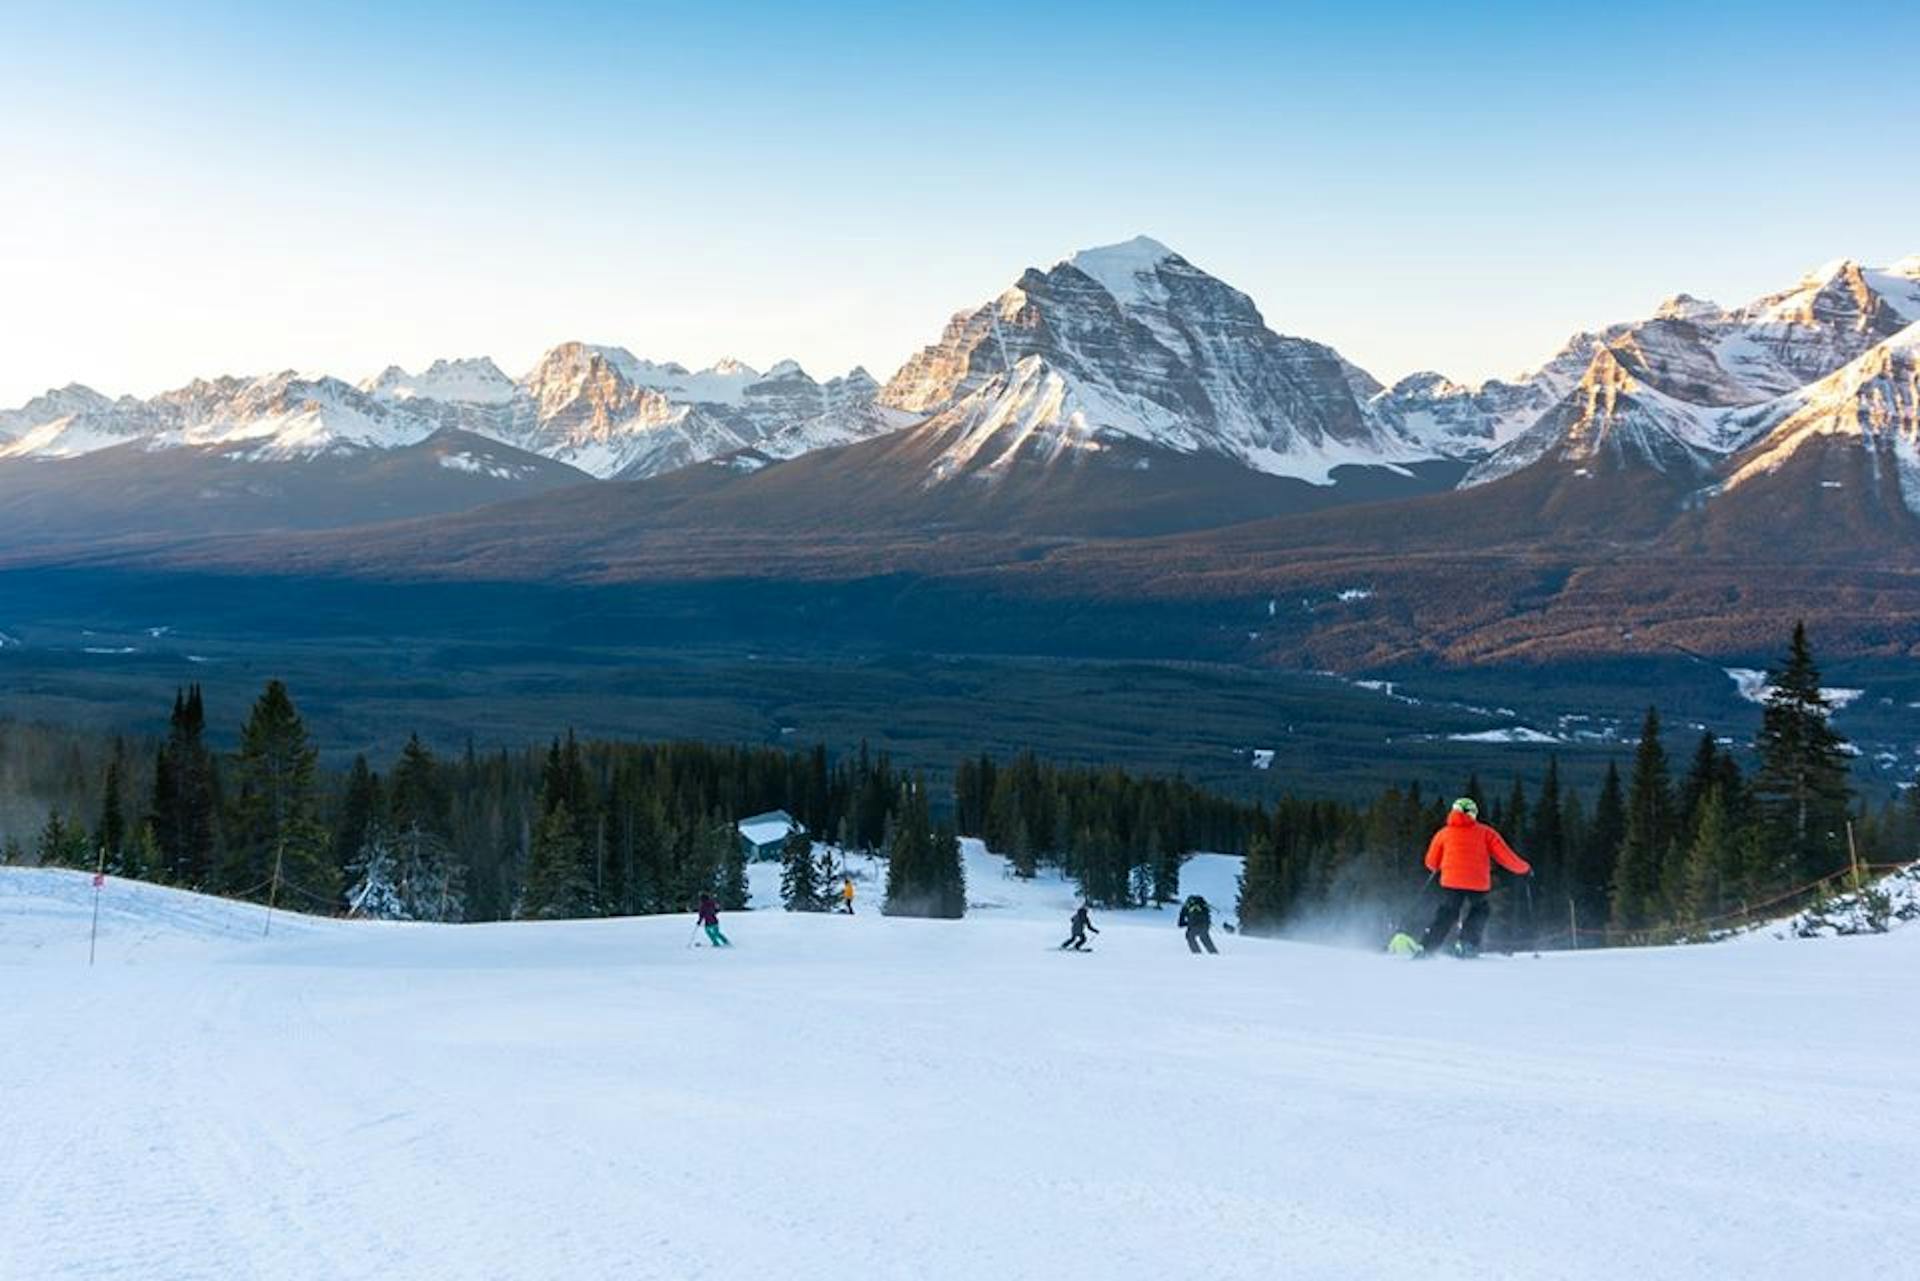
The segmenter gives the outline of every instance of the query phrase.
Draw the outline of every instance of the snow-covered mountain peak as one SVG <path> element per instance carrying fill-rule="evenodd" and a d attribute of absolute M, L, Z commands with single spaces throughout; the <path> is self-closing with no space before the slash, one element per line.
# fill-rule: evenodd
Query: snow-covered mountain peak
<path fill-rule="evenodd" d="M 1860 266 L 1856 260 L 1844 256 L 1828 260 L 1804 274 L 1801 280 L 1802 285 L 1819 285 L 1840 277 L 1858 273 Z"/>
<path fill-rule="evenodd" d="M 976 309 L 953 316 L 939 341 L 910 359 L 879 394 L 883 407 L 938 418 L 946 427 L 975 443 L 982 428 L 1017 432 L 1019 443 L 994 454 L 1009 460 L 1036 456 L 1027 445 L 1045 437 L 1089 443 L 1110 432 L 1180 452 L 1224 455 L 1254 470 L 1324 482 L 1342 464 L 1401 463 L 1434 456 L 1366 404 L 1379 384 L 1321 344 L 1279 335 L 1267 328 L 1252 300 L 1149 238 L 1083 251 L 1047 270 L 1027 268 L 1015 285 Z"/>
<path fill-rule="evenodd" d="M 1455 382 L 1438 371 L 1424 370 L 1405 375 L 1388 388 L 1386 394 L 1397 395 L 1423 394 L 1443 397 L 1456 395 L 1472 390 Z"/>
<path fill-rule="evenodd" d="M 456 404 L 502 405 L 512 401 L 516 384 L 487 357 L 440 359 L 418 374 L 412 374 L 397 364 L 361 384 L 361 389 L 385 401 L 424 399 Z"/>
<path fill-rule="evenodd" d="M 1839 258 L 1824 264 L 1805 275 L 1794 288 L 1762 298 L 1744 310 L 1744 318 L 1755 321 L 1816 326 L 1842 326 L 1862 330 L 1872 326 L 1880 300 L 1859 264 L 1850 258 Z"/>
<path fill-rule="evenodd" d="M 1655 318 L 1681 320 L 1696 322 L 1718 319 L 1724 311 L 1717 303 L 1682 292 L 1663 300 L 1654 313 Z"/>
<path fill-rule="evenodd" d="M 102 394 L 80 383 L 74 382 L 62 387 L 49 390 L 13 410 L 0 411 L 0 443 L 18 437 L 46 424 L 82 415 L 106 413 L 114 408 L 114 402 Z"/>
<path fill-rule="evenodd" d="M 1165 292 L 1157 286 L 1156 273 L 1161 264 L 1180 258 L 1170 248 L 1151 238 L 1143 235 L 1120 243 L 1080 250 L 1064 262 L 1096 280 L 1123 306 L 1141 301 L 1143 295 L 1158 296 Z"/>
<path fill-rule="evenodd" d="M 1532 427 L 1474 468 L 1463 482 L 1463 487 L 1483 484 L 1510 475 L 1547 458 L 1569 466 L 1576 477 L 1590 477 L 1600 472 L 1644 467 L 1660 474 L 1701 476 L 1725 448 L 1723 412 L 1677 399 L 1649 383 L 1640 373 L 1640 352 L 1603 342 L 1594 347 L 1584 372 L 1569 392 Z"/>
<path fill-rule="evenodd" d="M 1765 407 L 1749 418 L 1766 430 L 1736 458 L 1722 489 L 1730 491 L 1775 471 L 1804 450 L 1817 446 L 1839 447 L 1841 456 L 1863 450 L 1866 476 L 1888 476 L 1908 510 L 1920 516 L 1920 322 L 1907 327 L 1832 374 Z"/>

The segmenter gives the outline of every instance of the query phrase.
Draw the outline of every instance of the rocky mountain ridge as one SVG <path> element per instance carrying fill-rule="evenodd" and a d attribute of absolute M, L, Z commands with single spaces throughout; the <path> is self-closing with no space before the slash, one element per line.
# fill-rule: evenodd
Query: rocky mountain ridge
<path fill-rule="evenodd" d="M 1157 242 L 1142 236 L 1030 269 L 989 302 L 953 315 L 941 335 L 881 385 L 862 368 L 820 383 L 791 360 L 763 372 L 733 360 L 696 370 L 604 345 L 562 342 L 516 379 L 485 357 L 438 361 L 415 373 L 394 365 L 358 384 L 294 372 L 201 380 L 148 399 L 111 399 L 79 384 L 55 390 L 0 416 L 0 462 L 69 460 L 107 449 L 202 451 L 224 463 L 287 463 L 413 447 L 441 431 L 467 432 L 601 479 L 639 479 L 738 454 L 750 468 L 907 431 L 925 488 L 965 479 L 990 485 L 1015 470 L 1110 462 L 1138 470 L 1158 456 L 1220 459 L 1259 474 L 1330 485 L 1342 469 L 1400 469 L 1438 459 L 1473 463 L 1466 484 L 1481 484 L 1545 462 L 1578 477 L 1598 466 L 1638 466 L 1697 479 L 1709 497 L 1820 419 L 1837 373 L 1895 342 L 1920 318 L 1920 256 L 1877 269 L 1840 259 L 1786 288 L 1731 310 L 1683 293 L 1668 298 L 1646 318 L 1576 335 L 1534 372 L 1471 386 L 1423 372 L 1386 387 L 1328 346 L 1272 331 L 1251 299 Z M 1897 430 L 1874 447 L 1905 448 Z M 1905 360 L 1903 347 L 1887 352 L 1888 369 Z"/>

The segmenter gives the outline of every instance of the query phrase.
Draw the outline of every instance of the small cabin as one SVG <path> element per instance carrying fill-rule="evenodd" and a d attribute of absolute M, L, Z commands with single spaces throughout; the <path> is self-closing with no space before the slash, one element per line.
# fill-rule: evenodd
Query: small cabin
<path fill-rule="evenodd" d="M 792 833 L 805 831 L 804 827 L 784 810 L 775 810 L 739 820 L 736 829 L 746 858 L 750 861 L 778 860 L 785 842 Z"/>

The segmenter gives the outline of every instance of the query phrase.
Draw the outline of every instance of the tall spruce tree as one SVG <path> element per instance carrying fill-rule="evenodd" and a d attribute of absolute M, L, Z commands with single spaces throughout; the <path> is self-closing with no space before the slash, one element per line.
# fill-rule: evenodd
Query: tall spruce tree
<path fill-rule="evenodd" d="M 197 684 L 176 692 L 166 741 L 157 753 L 148 821 L 154 834 L 159 866 L 151 870 L 166 881 L 190 888 L 210 888 L 221 848 L 220 789 L 214 756 L 205 743 L 205 714 L 201 689 Z"/>
<path fill-rule="evenodd" d="M 1627 794 L 1625 831 L 1614 870 L 1611 918 L 1616 929 L 1642 929 L 1658 923 L 1665 916 L 1664 894 L 1667 864 L 1672 852 L 1674 835 L 1671 779 L 1657 709 L 1650 707 L 1644 720 Z"/>
<path fill-rule="evenodd" d="M 1777 889 L 1832 873 L 1849 864 L 1845 831 L 1852 795 L 1845 741 L 1830 725 L 1831 707 L 1825 696 L 1803 622 L 1795 624 L 1785 664 L 1771 676 L 1762 722 L 1755 744 L 1759 764 L 1752 790 L 1773 887 Z"/>
<path fill-rule="evenodd" d="M 717 815 L 710 818 L 707 827 L 709 839 L 715 843 L 719 873 L 715 896 L 721 908 L 731 911 L 747 910 L 750 896 L 745 848 L 734 827 L 721 821 Z"/>
<path fill-rule="evenodd" d="M 811 839 L 804 830 L 795 830 L 786 838 L 781 851 L 781 895 L 783 907 L 789 912 L 819 912 L 825 908 L 818 865 L 814 859 Z"/>
<path fill-rule="evenodd" d="M 1280 846 L 1267 826 L 1261 823 L 1249 837 L 1238 883 L 1237 917 L 1242 931 L 1256 936 L 1277 934 L 1283 926 L 1289 906 L 1289 884 Z"/>
<path fill-rule="evenodd" d="M 270 679 L 252 708 L 233 761 L 234 790 L 228 826 L 228 847 L 222 865 L 222 888 L 229 892 L 258 892 L 263 898 L 289 886 L 302 907 L 330 905 L 338 894 L 340 869 L 331 859 L 331 841 L 318 816 L 317 753 L 284 683 Z"/>
<path fill-rule="evenodd" d="M 453 849 L 451 799 L 439 762 L 416 735 L 411 735 L 387 782 L 387 828 L 397 861 L 400 888 L 411 919 L 438 921 L 465 920 L 466 870 Z"/>
<path fill-rule="evenodd" d="M 1593 813 L 1585 826 L 1585 834 L 1578 847 L 1579 859 L 1569 887 L 1581 930 L 1598 930 L 1603 928 L 1611 913 L 1611 897 L 1616 865 L 1626 828 L 1626 805 L 1623 785 L 1616 763 L 1610 761 Z"/>
<path fill-rule="evenodd" d="M 924 777 L 917 774 L 901 788 L 889 852 L 884 913 L 888 915 L 957 918 L 965 911 L 965 882 L 962 855 L 957 833 L 944 821 L 937 829 L 931 819 L 930 804 Z"/>
<path fill-rule="evenodd" d="M 596 915 L 591 876 L 586 866 L 586 854 L 570 807 L 563 798 L 539 818 L 532 836 L 528 867 L 517 915 L 534 919 L 570 919 Z"/>
<path fill-rule="evenodd" d="M 1537 909 L 1544 915 L 1551 912 L 1562 916 L 1569 882 L 1567 828 L 1557 755 L 1549 755 L 1540 793 L 1532 808 L 1530 825 L 1525 835 L 1527 845 L 1525 856 L 1535 869 Z"/>
<path fill-rule="evenodd" d="M 966 910 L 966 884 L 963 852 L 956 828 L 950 820 L 942 818 L 935 826 L 931 835 L 930 857 L 931 903 L 927 915 L 939 919 L 962 919 Z"/>
<path fill-rule="evenodd" d="M 347 870 L 360 860 L 366 841 L 368 830 L 379 818 L 383 808 L 380 780 L 370 768 L 364 754 L 359 754 L 353 761 L 335 820 L 331 845 L 334 862 L 342 871 L 343 879 L 347 879 Z"/>
<path fill-rule="evenodd" d="M 57 811 L 50 811 L 42 828 L 37 845 L 37 859 L 41 866 L 75 868 L 91 868 L 94 864 L 94 856 L 84 827 L 78 823 L 70 823 Z"/>
<path fill-rule="evenodd" d="M 109 761 L 103 785 L 101 815 L 96 828 L 95 843 L 102 855 L 105 870 L 122 875 L 133 875 L 129 853 L 130 835 L 127 828 L 123 798 L 124 778 L 124 744 L 116 739 L 113 754 Z"/>
<path fill-rule="evenodd" d="M 1699 801 L 1691 840 L 1685 857 L 1680 914 L 1685 923 L 1704 922 L 1723 913 L 1733 900 L 1732 892 L 1740 877 L 1742 854 L 1738 831 L 1733 826 L 1719 783 L 1711 784 Z"/>

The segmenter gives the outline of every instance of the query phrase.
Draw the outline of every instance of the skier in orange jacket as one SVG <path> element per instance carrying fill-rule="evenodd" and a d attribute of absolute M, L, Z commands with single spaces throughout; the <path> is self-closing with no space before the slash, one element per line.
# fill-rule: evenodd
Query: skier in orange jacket
<path fill-rule="evenodd" d="M 1478 955 L 1489 907 L 1492 862 L 1517 875 L 1531 875 L 1531 866 L 1511 849 L 1496 830 L 1477 821 L 1477 803 L 1470 798 L 1455 800 L 1444 827 L 1433 836 L 1425 860 L 1426 867 L 1437 874 L 1444 898 L 1421 942 L 1421 956 L 1432 956 L 1459 923 L 1460 927 L 1459 953 L 1464 956 Z M 1460 920 L 1463 907 L 1466 919 Z"/>

